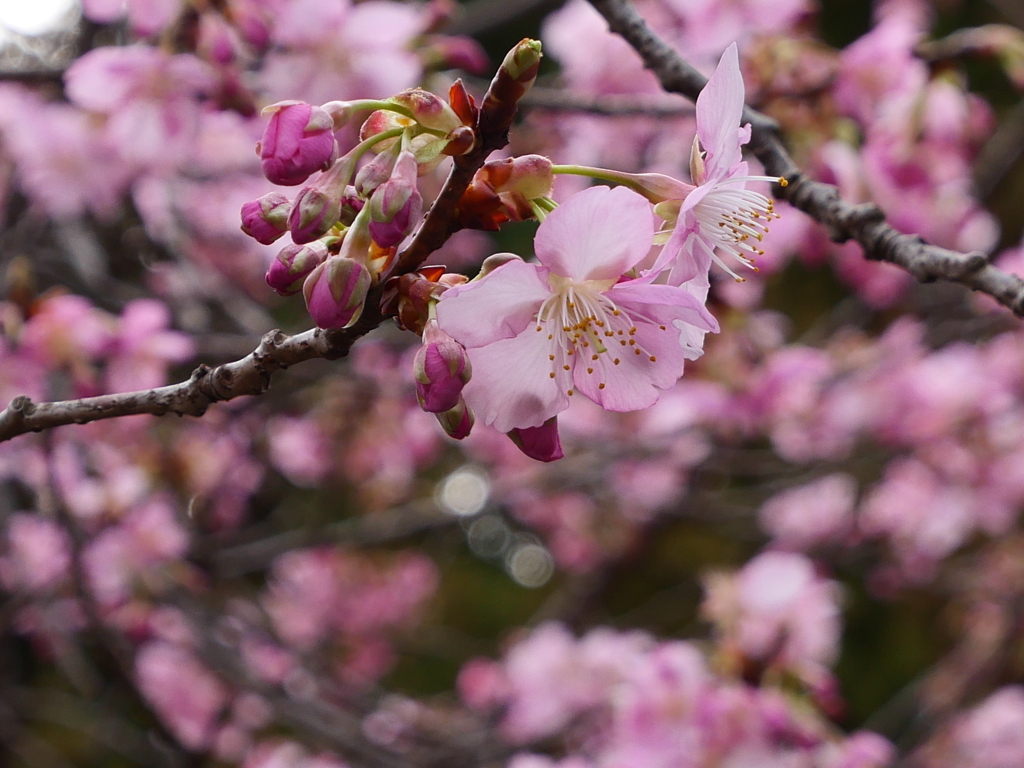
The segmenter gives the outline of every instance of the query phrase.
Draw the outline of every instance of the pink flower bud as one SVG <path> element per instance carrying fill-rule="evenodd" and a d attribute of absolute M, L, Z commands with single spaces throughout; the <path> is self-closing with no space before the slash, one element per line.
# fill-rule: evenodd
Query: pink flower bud
<path fill-rule="evenodd" d="M 313 173 L 327 168 L 335 155 L 336 149 L 333 118 L 326 111 L 302 102 L 286 101 L 264 108 L 264 113 L 270 113 L 271 117 L 258 148 L 264 175 L 273 183 L 288 186 L 300 185 Z"/>
<path fill-rule="evenodd" d="M 562 458 L 564 454 L 560 442 L 557 426 L 557 416 L 548 419 L 542 426 L 529 428 L 517 428 L 507 433 L 510 438 L 525 455 L 538 461 L 549 462 Z"/>
<path fill-rule="evenodd" d="M 528 90 L 536 79 L 539 68 L 542 52 L 542 46 L 540 41 L 527 38 L 522 40 L 507 53 L 499 69 L 523 86 L 524 90 Z"/>
<path fill-rule="evenodd" d="M 242 231 L 264 245 L 272 244 L 287 231 L 290 208 L 290 203 L 284 195 L 278 192 L 271 192 L 254 201 L 246 202 L 241 208 Z"/>
<path fill-rule="evenodd" d="M 299 244 L 312 242 L 328 232 L 339 221 L 342 211 L 342 203 L 341 199 L 316 185 L 312 185 L 302 189 L 292 205 L 288 222 L 293 241 Z"/>
<path fill-rule="evenodd" d="M 393 151 L 382 151 L 362 167 L 356 174 L 354 184 L 355 189 L 358 195 L 367 199 L 378 187 L 390 178 L 397 158 L 397 144 Z"/>
<path fill-rule="evenodd" d="M 419 88 L 414 88 L 399 93 L 387 100 L 410 111 L 414 120 L 424 127 L 448 133 L 461 126 L 462 122 L 451 107 L 443 100 L 434 94 Z"/>
<path fill-rule="evenodd" d="M 450 437 L 460 440 L 469 435 L 475 422 L 475 416 L 462 397 L 460 396 L 455 407 L 442 413 L 436 413 L 435 417 L 442 428 Z"/>
<path fill-rule="evenodd" d="M 376 189 L 369 202 L 371 219 L 369 227 L 373 238 L 381 247 L 388 248 L 399 244 L 416 224 L 422 212 L 423 202 L 417 186 L 418 165 L 415 158 L 411 152 L 402 152 L 396 163 L 390 179 Z"/>
<path fill-rule="evenodd" d="M 551 159 L 540 155 L 532 154 L 492 162 L 509 164 L 508 175 L 494 186 L 497 193 L 511 192 L 517 192 L 528 200 L 551 195 L 554 178 Z"/>
<path fill-rule="evenodd" d="M 414 359 L 414 375 L 418 400 L 422 410 L 433 413 L 441 413 L 457 407 L 463 388 L 471 376 L 471 365 L 464 347 L 439 328 L 435 320 L 431 320 L 426 323 L 422 337 L 423 342 Z"/>
<path fill-rule="evenodd" d="M 355 323 L 361 314 L 371 283 L 371 277 L 365 266 L 358 261 L 338 256 L 329 258 L 310 273 L 303 285 L 303 292 L 308 311 L 319 328 L 346 328 Z"/>
<path fill-rule="evenodd" d="M 327 245 L 321 239 L 305 245 L 288 245 L 280 251 L 266 273 L 266 282 L 277 293 L 284 296 L 293 295 L 301 291 L 303 282 L 314 269 L 326 260 L 329 255 Z"/>
<path fill-rule="evenodd" d="M 373 136 L 399 128 L 409 128 L 415 124 L 410 119 L 391 110 L 376 110 L 369 115 L 360 127 L 359 140 L 364 141 Z M 383 152 L 401 143 L 398 137 L 377 143 L 374 147 L 374 151 Z"/>

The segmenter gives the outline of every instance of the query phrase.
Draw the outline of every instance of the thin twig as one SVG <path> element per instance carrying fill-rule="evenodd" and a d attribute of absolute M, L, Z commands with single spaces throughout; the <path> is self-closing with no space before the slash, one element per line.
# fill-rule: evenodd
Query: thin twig
<path fill-rule="evenodd" d="M 800 171 L 784 146 L 778 123 L 747 106 L 742 119 L 752 125 L 750 148 L 769 175 L 783 177 L 789 182 L 785 187 L 776 185 L 774 193 L 825 226 L 833 240 L 840 243 L 855 240 L 862 246 L 866 258 L 896 264 L 922 282 L 945 280 L 962 284 L 991 296 L 1019 316 L 1024 317 L 1024 280 L 993 267 L 984 252 L 963 253 L 927 244 L 920 236 L 900 233 L 887 224 L 884 213 L 874 204 L 852 205 L 842 200 L 836 187 L 812 180 Z M 641 56 L 646 67 L 656 75 L 666 90 L 695 100 L 708 80 L 679 56 L 676 51 L 655 34 L 627 0 L 590 0 L 591 4 L 605 17 L 612 31 L 622 36 Z"/>

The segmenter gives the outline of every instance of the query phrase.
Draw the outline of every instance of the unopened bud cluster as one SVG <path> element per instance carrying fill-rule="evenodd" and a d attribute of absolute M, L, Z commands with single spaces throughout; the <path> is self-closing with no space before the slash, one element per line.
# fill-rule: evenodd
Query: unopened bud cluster
<path fill-rule="evenodd" d="M 291 239 L 268 268 L 267 283 L 281 295 L 303 294 L 309 313 L 319 328 L 342 329 L 357 323 L 369 295 L 380 301 L 382 313 L 422 338 L 412 368 L 418 402 L 454 439 L 468 436 L 476 417 L 507 434 L 525 455 L 546 462 L 563 456 L 556 417 L 577 393 L 614 412 L 648 409 L 678 379 L 684 363 L 702 355 L 704 335 L 719 329 L 705 305 L 712 261 L 740 280 L 723 256 L 751 269 L 775 213 L 770 199 L 746 185 L 761 182 L 787 183 L 781 178 L 748 175 L 741 149 L 750 132 L 737 124 L 744 99 L 736 47 L 729 48 L 696 105 L 698 132 L 691 158 L 691 184 L 657 173 L 630 173 L 577 165 L 554 165 L 549 158 L 532 154 L 485 161 L 483 148 L 500 146 L 520 100 L 538 76 L 541 44 L 524 39 L 506 56 L 480 105 L 457 80 L 445 98 L 416 87 L 382 100 L 334 101 L 317 106 L 287 100 L 266 108 L 270 122 L 257 149 L 266 178 L 278 185 L 300 187 L 293 200 L 276 190 L 242 206 L 242 229 L 261 243 L 271 244 L 288 233 Z M 398 249 L 415 231 L 426 205 L 417 180 L 448 158 L 476 173 L 439 210 L 451 215 L 446 228 L 495 231 L 508 222 L 539 220 L 534 245 L 537 264 L 511 254 L 493 254 L 472 280 L 398 258 Z M 558 174 L 575 174 L 615 184 L 588 188 L 557 205 L 551 190 Z M 356 141 L 347 151 L 338 145 L 337 132 L 363 114 Z"/>
<path fill-rule="evenodd" d="M 283 295 L 303 294 L 311 316 L 320 328 L 345 328 L 357 322 L 368 294 L 392 260 L 396 249 L 418 225 L 424 206 L 417 178 L 437 166 L 446 156 L 464 154 L 475 145 L 475 114 L 472 99 L 459 84 L 452 89 L 459 111 L 439 97 L 421 89 L 406 90 L 386 100 L 336 101 L 317 106 L 295 101 L 279 102 L 263 110 L 270 118 L 257 150 L 266 179 L 280 186 L 301 186 L 293 200 L 276 190 L 242 207 L 242 230 L 262 244 L 272 244 L 288 232 L 293 243 L 283 247 L 267 271 L 266 279 L 270 288 Z M 335 134 L 360 113 L 369 113 L 359 131 L 359 143 L 342 155 Z"/>

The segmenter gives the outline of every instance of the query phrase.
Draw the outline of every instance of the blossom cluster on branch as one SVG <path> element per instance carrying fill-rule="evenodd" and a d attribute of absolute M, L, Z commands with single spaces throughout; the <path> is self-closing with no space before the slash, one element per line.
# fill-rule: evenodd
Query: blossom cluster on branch
<path fill-rule="evenodd" d="M 1004 768 L 1024 762 L 1020 603 L 1023 597 L 1024 333 L 1007 309 L 1024 316 L 1024 251 L 1006 202 L 979 191 L 1019 181 L 1012 138 L 1024 34 L 1007 23 L 962 29 L 940 40 L 955 3 L 875 0 L 870 22 L 840 50 L 819 38 L 835 8 L 812 0 L 594 0 L 512 9 L 477 0 L 462 18 L 526 16 L 541 39 L 508 40 L 500 23 L 475 39 L 451 34 L 463 11 L 444 0 L 82 0 L 77 54 L 58 85 L 8 73 L 0 92 L 0 657 L 0 758 L 6 764 L 238 765 L 247 768 L 770 766 L 801 768 Z"/>

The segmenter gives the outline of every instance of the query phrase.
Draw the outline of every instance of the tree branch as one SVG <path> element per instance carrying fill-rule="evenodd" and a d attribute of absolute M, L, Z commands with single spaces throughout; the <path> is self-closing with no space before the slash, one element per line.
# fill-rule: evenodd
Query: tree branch
<path fill-rule="evenodd" d="M 921 282 L 944 280 L 959 283 L 991 296 L 1019 316 L 1024 317 L 1024 280 L 992 266 L 982 252 L 961 253 L 925 243 L 920 236 L 900 233 L 887 224 L 884 213 L 874 203 L 853 205 L 842 200 L 836 187 L 809 179 L 799 170 L 783 143 L 779 126 L 773 119 L 747 106 L 741 118 L 752 126 L 750 148 L 769 175 L 785 177 L 789 185 L 775 187 L 774 194 L 801 210 L 826 227 L 832 240 L 839 243 L 855 240 L 862 246 L 866 259 L 891 263 L 909 272 Z M 652 31 L 628 0 L 589 0 L 604 17 L 612 31 L 623 37 L 641 56 L 646 67 L 654 73 L 667 91 L 681 94 L 695 101 L 707 80 Z"/>
<path fill-rule="evenodd" d="M 505 146 L 518 103 L 529 87 L 499 68 L 483 99 L 476 128 L 478 142 L 469 153 L 455 158 L 452 169 L 442 189 L 407 248 L 397 258 L 394 267 L 367 296 L 364 310 L 357 324 L 345 330 L 312 329 L 289 337 L 276 329 L 265 334 L 256 350 L 241 359 L 211 368 L 205 365 L 197 367 L 188 381 L 155 389 L 48 403 L 34 403 L 26 396 L 16 397 L 0 414 L 0 443 L 23 434 L 70 424 L 83 424 L 104 419 L 141 414 L 202 416 L 211 404 L 246 395 L 260 395 L 269 388 L 272 375 L 295 364 L 316 358 L 337 359 L 347 355 L 355 341 L 379 326 L 386 317 L 380 306 L 383 284 L 388 277 L 408 273 L 418 268 L 430 254 L 442 246 L 453 232 L 457 204 L 474 176 L 492 152 Z"/>

